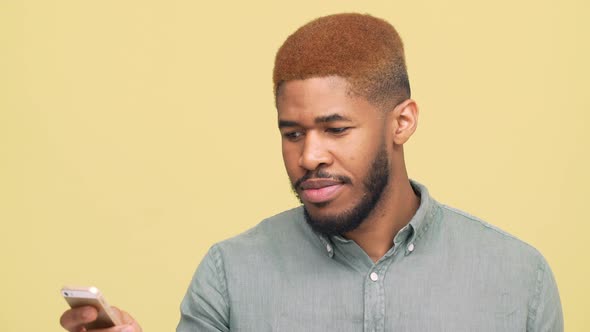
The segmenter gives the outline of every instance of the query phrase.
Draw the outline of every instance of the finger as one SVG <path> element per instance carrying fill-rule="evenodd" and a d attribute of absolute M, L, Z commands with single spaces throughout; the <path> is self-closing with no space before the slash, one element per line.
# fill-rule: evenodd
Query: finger
<path fill-rule="evenodd" d="M 127 313 L 126 311 L 118 309 L 117 307 L 112 307 L 117 314 L 119 315 L 120 319 L 123 324 L 127 324 L 133 327 L 133 332 L 142 332 L 142 329 L 132 316 Z"/>
<path fill-rule="evenodd" d="M 122 310 L 115 306 L 110 305 L 111 311 L 116 317 L 121 324 L 126 324 L 127 322 L 123 319 L 125 318 Z"/>
<path fill-rule="evenodd" d="M 91 306 L 84 306 L 70 309 L 63 313 L 60 319 L 60 323 L 62 327 L 71 332 L 77 332 L 81 330 L 85 324 L 96 320 L 98 314 L 96 309 Z"/>
<path fill-rule="evenodd" d="M 124 311 L 122 311 L 123 319 L 123 320 L 125 324 L 129 324 L 133 329 L 129 331 L 123 331 L 126 332 L 142 332 L 142 330 L 138 323 L 127 313 Z"/>
<path fill-rule="evenodd" d="M 141 329 L 138 330 L 135 326 L 127 324 L 123 324 L 125 325 L 119 325 L 114 327 L 103 329 L 97 329 L 89 330 L 86 332 L 141 332 Z"/>
<path fill-rule="evenodd" d="M 115 308 L 119 313 L 119 316 L 123 324 L 130 324 L 134 322 L 134 320 L 126 311 Z"/>

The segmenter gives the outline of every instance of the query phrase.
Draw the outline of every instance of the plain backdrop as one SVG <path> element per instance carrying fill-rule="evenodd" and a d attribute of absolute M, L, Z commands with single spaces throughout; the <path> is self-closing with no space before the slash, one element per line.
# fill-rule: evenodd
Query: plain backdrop
<path fill-rule="evenodd" d="M 195 269 L 210 245 L 256 225 L 261 219 L 297 205 L 283 168 L 273 99 L 271 75 L 275 52 L 290 32 L 315 17 L 340 12 L 369 13 L 392 22 L 404 40 L 413 95 L 421 110 L 418 130 L 405 148 L 410 176 L 428 186 L 435 199 L 474 214 L 511 233 L 539 249 L 549 261 L 560 289 L 567 331 L 584 331 L 590 324 L 589 205 L 589 126 L 590 26 L 588 2 L 580 0 L 416 1 L 171 1 L 106 0 L 2 1 L 0 7 L 0 330 L 4 331 L 59 331 L 58 318 L 67 305 L 58 292 L 62 285 L 97 285 L 110 302 L 131 312 L 147 331 L 173 331 L 179 318 L 178 307 Z"/>

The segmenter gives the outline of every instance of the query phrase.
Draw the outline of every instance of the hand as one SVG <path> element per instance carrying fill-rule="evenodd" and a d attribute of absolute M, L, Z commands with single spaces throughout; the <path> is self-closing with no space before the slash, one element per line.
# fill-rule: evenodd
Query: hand
<path fill-rule="evenodd" d="M 61 326 L 70 332 L 85 332 L 83 331 L 92 332 L 142 332 L 141 328 L 135 320 L 126 312 L 115 307 L 111 307 L 116 315 L 118 315 L 123 325 L 121 325 L 105 329 L 93 330 L 86 330 L 84 325 L 96 320 L 97 316 L 97 310 L 91 306 L 85 306 L 83 307 L 73 308 L 66 311 L 61 315 L 60 322 Z"/>

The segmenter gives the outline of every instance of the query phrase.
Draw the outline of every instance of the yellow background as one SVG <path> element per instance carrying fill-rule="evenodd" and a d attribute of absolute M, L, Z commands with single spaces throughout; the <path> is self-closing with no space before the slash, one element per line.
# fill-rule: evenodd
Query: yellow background
<path fill-rule="evenodd" d="M 209 245 L 256 225 L 263 218 L 297 204 L 290 191 L 282 163 L 272 95 L 271 74 L 275 52 L 285 38 L 300 25 L 317 16 L 344 11 L 366 12 L 386 19 L 396 26 L 405 42 L 413 95 L 422 110 L 418 131 L 406 147 L 410 176 L 427 185 L 436 199 L 486 219 L 538 248 L 551 264 L 561 292 L 567 331 L 585 331 L 590 324 L 589 212 L 590 162 L 589 154 L 590 18 L 588 1 L 368 1 L 231 2 L 90 0 L 62 1 L 6 1 L 0 1 L 0 300 L 0 330 L 5 331 L 59 331 L 58 318 L 67 305 L 58 292 L 63 284 L 100 286 L 110 302 L 130 311 L 148 331 L 173 331 L 179 318 L 178 307 L 193 272 Z"/>

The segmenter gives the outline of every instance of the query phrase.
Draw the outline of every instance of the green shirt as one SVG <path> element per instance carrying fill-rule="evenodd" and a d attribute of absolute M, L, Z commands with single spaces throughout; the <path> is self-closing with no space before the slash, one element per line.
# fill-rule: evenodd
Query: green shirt
<path fill-rule="evenodd" d="M 472 216 L 439 203 L 430 197 L 426 188 L 412 181 L 412 186 L 422 200 L 414 217 L 395 237 L 393 247 L 376 263 L 353 241 L 338 236 L 327 238 L 313 232 L 304 219 L 301 206 L 267 219 L 249 231 L 213 246 L 198 267 L 181 306 L 181 319 L 176 331 L 420 331 L 563 331 L 563 319 L 557 287 L 548 264 L 537 250 L 506 233 Z"/>

